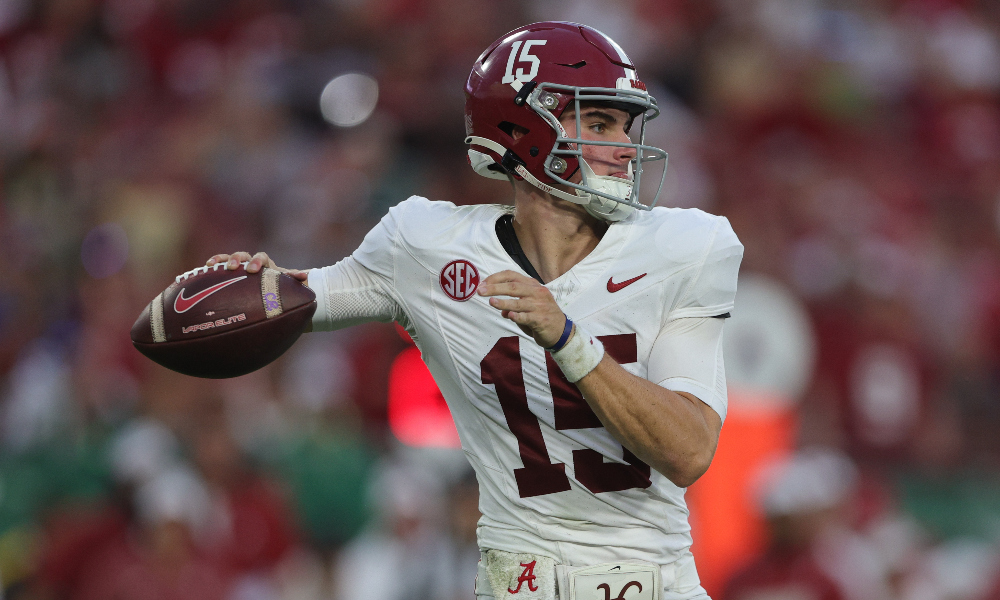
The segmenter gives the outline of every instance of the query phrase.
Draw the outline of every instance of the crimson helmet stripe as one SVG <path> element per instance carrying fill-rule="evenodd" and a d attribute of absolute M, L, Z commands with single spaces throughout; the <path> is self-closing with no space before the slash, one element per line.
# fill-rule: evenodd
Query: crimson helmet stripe
<path fill-rule="evenodd" d="M 618 54 L 620 61 L 629 65 L 633 64 L 621 46 L 610 37 L 601 31 L 591 28 L 594 31 L 602 36 L 615 50 Z M 632 80 L 637 80 L 638 78 L 634 69 L 624 68 L 626 78 Z"/>

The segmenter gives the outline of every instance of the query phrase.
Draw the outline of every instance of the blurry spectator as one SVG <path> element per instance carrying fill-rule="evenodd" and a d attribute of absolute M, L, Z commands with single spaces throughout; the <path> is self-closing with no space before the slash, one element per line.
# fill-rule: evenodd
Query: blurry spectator
<path fill-rule="evenodd" d="M 767 465 L 761 473 L 759 503 L 768 520 L 771 537 L 770 546 L 762 556 L 739 572 L 730 580 L 723 600 L 762 600 L 766 598 L 833 600 L 847 600 L 848 596 L 833 577 L 824 570 L 827 566 L 816 553 L 820 539 L 845 520 L 844 512 L 855 482 L 854 466 L 844 457 L 831 451 L 814 449 L 801 452 L 788 459 Z"/>
<path fill-rule="evenodd" d="M 297 537 L 292 520 L 290 507 L 276 486 L 258 473 L 243 454 L 232 438 L 224 421 L 218 415 L 205 418 L 196 426 L 190 441 L 194 463 L 207 486 L 210 498 L 210 517 L 201 542 L 218 563 L 233 573 L 267 578 L 294 545 Z"/>
<path fill-rule="evenodd" d="M 475 600 L 475 591 L 474 587 L 481 555 L 477 542 L 476 534 L 478 521 L 480 517 L 478 485 L 474 472 L 467 470 L 457 481 L 450 486 L 448 507 L 449 515 L 448 538 L 449 549 L 444 560 L 451 565 L 451 588 L 446 595 L 442 596 L 442 600 Z"/>
<path fill-rule="evenodd" d="M 455 580 L 459 575 L 457 565 L 441 558 L 448 555 L 449 542 L 445 532 L 445 511 L 443 482 L 434 474 L 415 465 L 392 464 L 384 467 L 372 487 L 371 496 L 378 507 L 378 517 L 369 529 L 345 547 L 337 562 L 335 580 L 336 590 L 334 596 L 336 600 L 348 600 L 364 597 L 378 598 L 382 600 L 420 600 L 432 598 L 450 598 L 456 588 Z"/>
<path fill-rule="evenodd" d="M 335 412 L 327 415 L 303 414 L 303 418 L 309 417 L 309 424 L 301 430 L 294 430 L 268 445 L 265 458 L 270 466 L 286 483 L 293 494 L 295 511 L 301 529 L 310 546 L 326 555 L 331 555 L 356 536 L 367 524 L 372 510 L 366 493 L 372 477 L 373 465 L 378 458 L 376 448 L 365 434 L 357 417 L 347 412 Z"/>
<path fill-rule="evenodd" d="M 900 600 L 994 600 L 1000 596 L 1000 585 L 997 576 L 1000 572 L 1000 557 L 994 545 L 965 537 L 945 543 L 926 552 L 907 575 L 901 586 Z"/>
<path fill-rule="evenodd" d="M 846 446 L 856 458 L 877 464 L 898 464 L 913 460 L 917 440 L 931 421 L 930 401 L 936 382 L 933 364 L 912 327 L 912 317 L 905 307 L 893 302 L 864 297 L 856 299 L 847 310 L 820 305 L 815 320 L 819 343 L 816 383 L 835 393 L 834 407 L 847 438 Z"/>
<path fill-rule="evenodd" d="M 160 474 L 138 488 L 134 497 L 137 516 L 135 532 L 125 540 L 105 548 L 91 560 L 71 598 L 75 600 L 110 600 L 118 598 L 130 598 L 138 600 L 223 600 L 230 585 L 230 573 L 199 550 L 196 540 L 206 534 L 211 517 L 211 502 L 209 493 L 203 482 L 192 471 L 178 467 Z"/>
<path fill-rule="evenodd" d="M 40 553 L 37 575 L 32 586 L 33 594 L 40 598 L 53 599 L 69 598 L 77 592 L 88 577 L 94 560 L 106 554 L 128 546 L 134 519 L 134 495 L 138 489 L 160 475 L 178 466 L 180 445 L 173 433 L 161 423 L 153 419 L 136 419 L 128 424 L 110 441 L 107 459 L 111 466 L 114 485 L 109 497 L 89 504 L 76 504 L 51 516 L 45 523 L 46 535 Z"/>
<path fill-rule="evenodd" d="M 9 452 L 19 453 L 49 442 L 57 435 L 69 429 L 77 406 L 72 403 L 73 397 L 70 374 L 65 355 L 65 350 L 52 341 L 39 339 L 25 348 L 11 372 L 4 395 L 2 420 L 3 444 Z"/>
<path fill-rule="evenodd" d="M 180 462 L 181 445 L 174 433 L 160 421 L 152 418 L 137 418 L 126 424 L 117 434 L 110 444 L 108 456 L 116 482 L 120 485 L 133 490 Z"/>
<path fill-rule="evenodd" d="M 90 576 L 89 571 L 95 558 L 127 545 L 131 526 L 131 513 L 130 498 L 121 498 L 122 502 L 101 503 L 95 506 L 77 506 L 71 511 L 63 512 L 47 521 L 45 541 L 40 551 L 39 563 L 35 578 L 31 585 L 31 596 L 40 600 L 53 600 L 70 598 Z"/>

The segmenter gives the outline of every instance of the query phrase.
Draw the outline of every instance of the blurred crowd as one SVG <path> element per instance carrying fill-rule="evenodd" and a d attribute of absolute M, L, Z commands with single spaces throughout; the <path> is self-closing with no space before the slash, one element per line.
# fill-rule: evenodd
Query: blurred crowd
<path fill-rule="evenodd" d="M 350 253 L 389 207 L 413 194 L 460 203 L 509 203 L 510 186 L 480 178 L 465 164 L 462 87 L 474 60 L 496 37 L 529 21 L 553 19 L 586 23 L 621 41 L 662 108 L 646 139 L 671 153 L 662 203 L 727 215 L 746 248 L 743 271 L 780 284 L 806 309 L 815 339 L 815 365 L 795 408 L 797 451 L 764 467 L 751 494 L 769 525 L 770 543 L 711 591 L 716 599 L 989 600 L 1000 598 L 1000 72 L 1000 2 L 981 0 L 0 0 L 0 574 L 5 598 L 470 600 L 476 567 L 477 489 L 459 450 L 407 448 L 387 428 L 388 372 L 408 343 L 386 324 L 306 336 L 285 357 L 259 372 L 232 381 L 198 381 L 160 369 L 133 350 L 127 332 L 144 305 L 174 278 L 218 252 L 266 250 L 281 266 L 305 268 L 329 265 Z M 373 111 L 362 106 L 372 86 L 342 90 L 327 85 L 346 73 L 365 74 L 378 84 Z"/>

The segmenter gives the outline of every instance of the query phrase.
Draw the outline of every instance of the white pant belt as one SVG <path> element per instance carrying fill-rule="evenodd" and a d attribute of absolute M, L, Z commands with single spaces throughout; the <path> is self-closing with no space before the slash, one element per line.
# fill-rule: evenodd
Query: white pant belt
<path fill-rule="evenodd" d="M 585 566 L 558 565 L 554 559 L 540 555 L 489 550 L 484 552 L 476 585 L 476 594 L 482 596 L 491 595 L 497 600 L 663 600 L 664 572 L 669 576 L 668 587 L 676 581 L 674 564 L 663 567 L 653 563 L 633 560 Z"/>

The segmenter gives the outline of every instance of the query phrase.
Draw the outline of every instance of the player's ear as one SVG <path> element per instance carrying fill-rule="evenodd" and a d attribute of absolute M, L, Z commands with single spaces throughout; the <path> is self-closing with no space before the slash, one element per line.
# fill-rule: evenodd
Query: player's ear
<path fill-rule="evenodd" d="M 529 129 L 513 123 L 504 121 L 498 127 L 516 141 L 525 135 L 529 133 Z"/>

